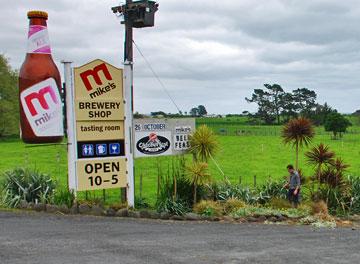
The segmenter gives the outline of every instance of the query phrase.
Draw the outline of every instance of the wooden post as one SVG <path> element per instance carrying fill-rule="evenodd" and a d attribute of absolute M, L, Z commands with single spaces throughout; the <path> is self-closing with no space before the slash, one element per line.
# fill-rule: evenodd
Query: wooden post
<path fill-rule="evenodd" d="M 140 175 L 139 184 L 139 196 L 140 202 L 142 199 L 142 191 L 143 179 L 143 175 L 141 171 Z"/>
<path fill-rule="evenodd" d="M 257 184 L 256 181 L 256 175 L 254 175 L 254 186 L 255 188 Z"/>

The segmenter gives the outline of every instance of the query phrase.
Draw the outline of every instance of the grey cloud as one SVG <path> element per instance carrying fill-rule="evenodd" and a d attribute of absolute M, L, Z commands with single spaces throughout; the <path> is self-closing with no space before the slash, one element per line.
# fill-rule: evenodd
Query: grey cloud
<path fill-rule="evenodd" d="M 305 87 L 316 90 L 321 102 L 327 102 L 344 112 L 350 112 L 360 107 L 356 99 L 360 94 L 358 90 L 360 65 L 360 34 L 358 26 L 360 19 L 360 7 L 357 0 L 340 1 L 336 0 L 277 0 L 257 1 L 249 0 L 195 1 L 159 0 L 160 6 L 156 18 L 156 27 L 134 30 L 135 40 L 182 110 L 187 111 L 195 105 L 204 104 L 211 113 L 240 112 L 244 110 L 255 110 L 255 106 L 245 102 L 244 97 L 251 95 L 253 89 L 262 87 L 263 83 L 279 83 L 287 90 Z M 0 0 L 1 4 L 0 52 L 5 53 L 11 60 L 11 65 L 15 68 L 19 68 L 25 56 L 27 25 L 26 12 L 31 9 L 43 9 L 49 12 L 49 29 L 54 58 L 61 70 L 60 59 L 68 59 L 74 61 L 74 66 L 81 65 L 96 58 L 104 59 L 117 66 L 121 66 L 123 51 L 123 26 L 110 10 L 111 6 L 118 5 L 119 1 L 72 0 L 46 1 L 37 0 L 31 1 L 10 1 Z M 148 112 L 156 110 L 176 111 L 140 55 L 135 49 L 135 110 L 142 112 Z"/>

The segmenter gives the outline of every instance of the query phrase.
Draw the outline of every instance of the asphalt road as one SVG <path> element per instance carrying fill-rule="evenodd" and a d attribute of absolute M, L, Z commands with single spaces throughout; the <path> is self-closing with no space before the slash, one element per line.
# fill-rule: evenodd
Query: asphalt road
<path fill-rule="evenodd" d="M 308 263 L 360 263 L 360 231 L 347 228 L 329 229 L 316 229 L 306 226 L 283 226 L 247 224 L 185 222 L 82 216 L 67 216 L 28 212 L 10 212 L 0 211 L 0 264 L 17 263 L 44 263 L 48 264 L 81 263 L 93 264 L 132 263 L 140 264 L 145 263 L 269 263 L 281 264 Z"/>

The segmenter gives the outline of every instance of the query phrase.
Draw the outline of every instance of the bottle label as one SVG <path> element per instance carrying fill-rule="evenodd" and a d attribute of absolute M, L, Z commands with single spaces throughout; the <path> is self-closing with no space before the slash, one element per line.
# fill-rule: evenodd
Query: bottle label
<path fill-rule="evenodd" d="M 47 27 L 39 25 L 30 25 L 28 36 L 27 54 L 28 53 L 29 53 L 51 54 L 51 51 L 49 37 L 47 29 Z"/>
<path fill-rule="evenodd" d="M 28 88 L 21 92 L 20 97 L 21 103 L 26 117 L 35 135 L 40 137 L 59 136 L 63 136 L 63 118 L 61 97 L 56 83 L 53 78 L 49 78 Z"/>

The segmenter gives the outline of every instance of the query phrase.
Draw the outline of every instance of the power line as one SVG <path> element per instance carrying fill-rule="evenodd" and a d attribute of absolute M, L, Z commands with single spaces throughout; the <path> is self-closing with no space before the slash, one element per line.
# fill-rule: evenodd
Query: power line
<path fill-rule="evenodd" d="M 181 112 L 181 111 L 177 104 L 176 104 L 174 100 L 170 94 L 167 90 L 165 86 L 158 75 L 156 73 L 151 65 L 142 52 L 139 47 L 135 42 L 133 39 L 133 44 L 134 44 L 136 48 L 139 53 L 143 58 L 149 68 L 153 74 L 156 79 L 157 79 L 164 91 L 167 95 L 171 101 L 177 109 L 180 114 Z"/>

